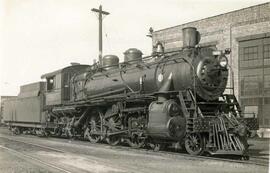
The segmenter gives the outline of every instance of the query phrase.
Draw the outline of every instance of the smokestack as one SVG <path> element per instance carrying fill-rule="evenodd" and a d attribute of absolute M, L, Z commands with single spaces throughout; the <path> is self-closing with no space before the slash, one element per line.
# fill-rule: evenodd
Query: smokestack
<path fill-rule="evenodd" d="M 182 29 L 183 37 L 183 48 L 193 48 L 199 43 L 200 39 L 200 34 L 197 30 L 197 28 L 193 27 L 187 27 Z"/>

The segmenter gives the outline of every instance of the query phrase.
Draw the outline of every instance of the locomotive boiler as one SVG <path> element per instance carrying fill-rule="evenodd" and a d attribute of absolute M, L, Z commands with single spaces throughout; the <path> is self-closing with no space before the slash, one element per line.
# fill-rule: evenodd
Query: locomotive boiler
<path fill-rule="evenodd" d="M 75 90 L 74 94 L 74 100 L 78 100 L 86 98 L 90 98 L 100 94 L 104 95 L 119 91 L 127 88 L 129 92 L 133 93 L 142 89 L 144 93 L 150 93 L 157 92 L 161 90 L 167 91 L 192 89 L 201 100 L 209 101 L 216 100 L 224 91 L 226 87 L 228 76 L 228 71 L 227 67 L 228 61 L 224 53 L 208 48 L 195 49 L 197 39 L 199 37 L 195 28 L 187 28 L 183 30 L 185 42 L 184 49 L 180 52 L 164 55 L 157 55 L 155 58 L 155 62 L 149 63 L 143 62 L 142 57 L 142 53 L 140 50 L 133 48 L 127 50 L 124 54 L 125 55 L 124 62 L 119 66 L 119 60 L 117 56 L 113 55 L 108 55 L 103 58 L 103 65 L 99 72 L 86 72 L 74 77 L 74 81 L 76 81 L 73 86 Z M 80 84 L 84 82 L 84 86 Z"/>
<path fill-rule="evenodd" d="M 107 55 L 103 57 L 103 61 L 92 65 L 74 65 L 42 76 L 46 81 L 46 89 L 43 93 L 46 99 L 43 109 L 42 120 L 39 127 L 35 126 L 32 130 L 38 129 L 39 133 L 73 137 L 80 136 L 88 139 L 92 142 L 106 141 L 113 146 L 122 142 L 127 143 L 132 147 L 152 147 L 155 151 L 166 147 L 183 146 L 189 154 L 198 155 L 205 153 L 213 154 L 223 154 L 247 156 L 247 137 L 249 130 L 257 129 L 251 123 L 247 124 L 244 118 L 239 105 L 234 95 L 225 93 L 229 72 L 227 54 L 231 53 L 228 49 L 221 51 L 211 48 L 198 46 L 200 39 L 200 35 L 196 28 L 189 27 L 183 29 L 183 48 L 177 51 L 165 52 L 163 45 L 159 42 L 154 46 L 152 55 L 143 57 L 141 51 L 135 48 L 131 48 L 124 52 L 124 62 L 119 63 L 119 58 L 114 55 Z M 15 127 L 10 120 L 10 126 Z"/>

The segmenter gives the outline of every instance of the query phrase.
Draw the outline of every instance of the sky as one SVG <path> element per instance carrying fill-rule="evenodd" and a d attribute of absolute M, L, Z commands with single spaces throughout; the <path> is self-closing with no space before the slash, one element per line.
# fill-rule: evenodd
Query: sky
<path fill-rule="evenodd" d="M 117 55 L 123 61 L 123 52 L 129 48 L 139 48 L 145 55 L 150 54 L 152 45 L 151 39 L 146 36 L 150 27 L 152 27 L 156 30 L 162 29 L 201 19 L 212 16 L 259 4 L 269 2 L 265 0 L 42 0 L 0 0 L 0 95 L 18 95 L 20 85 L 41 81 L 40 75 L 57 70 L 67 66 L 72 62 L 77 62 L 83 64 L 92 64 L 93 60 L 98 58 L 98 19 L 95 13 L 91 12 L 91 8 L 98 8 L 99 4 L 103 6 L 103 10 L 107 11 L 111 14 L 103 18 L 103 55 L 110 54 Z"/>

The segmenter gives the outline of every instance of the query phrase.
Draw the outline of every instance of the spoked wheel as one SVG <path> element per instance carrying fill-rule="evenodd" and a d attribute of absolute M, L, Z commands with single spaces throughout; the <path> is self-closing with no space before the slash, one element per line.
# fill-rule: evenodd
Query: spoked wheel
<path fill-rule="evenodd" d="M 145 142 L 145 138 L 142 138 L 137 135 L 131 135 L 133 136 L 127 139 L 126 140 L 129 146 L 133 148 L 140 148 L 144 146 Z"/>
<path fill-rule="evenodd" d="M 121 140 L 121 138 L 119 136 L 115 135 L 110 135 L 112 136 L 108 136 L 106 139 L 106 142 L 111 145 L 114 146 L 119 144 Z"/>
<path fill-rule="evenodd" d="M 200 134 L 196 133 L 192 133 L 194 134 L 190 134 L 186 137 L 185 142 L 185 148 L 188 153 L 192 155 L 200 155 L 204 152 L 205 142 L 203 138 Z"/>
<path fill-rule="evenodd" d="M 88 139 L 91 143 L 96 143 L 100 141 L 101 139 L 101 135 L 96 133 L 101 132 L 101 116 L 99 115 L 96 116 L 92 116 L 90 119 L 89 125 L 86 129 L 84 135 L 84 137 Z"/>
<path fill-rule="evenodd" d="M 72 139 L 74 139 L 76 137 L 76 133 L 74 128 L 70 127 L 67 127 L 65 130 L 65 134 L 67 138 Z"/>
<path fill-rule="evenodd" d="M 17 127 L 14 127 L 12 131 L 13 133 L 13 134 L 17 135 L 21 134 L 21 129 Z"/>
<path fill-rule="evenodd" d="M 113 112 L 112 109 L 108 109 L 105 115 L 105 118 L 107 126 L 107 133 L 108 135 L 106 139 L 107 143 L 114 146 L 115 145 L 119 144 L 121 140 L 121 138 L 120 136 L 116 134 L 112 134 L 112 133 L 116 133 L 120 132 L 123 128 L 121 120 L 121 118 L 118 113 Z"/>
<path fill-rule="evenodd" d="M 154 151 L 158 151 L 163 150 L 167 147 L 166 146 L 165 144 L 155 143 L 150 143 L 149 145 Z"/>
<path fill-rule="evenodd" d="M 54 131 L 54 135 L 58 136 L 56 137 L 61 137 L 62 135 L 62 128 L 61 127 L 57 127 Z"/>
<path fill-rule="evenodd" d="M 43 129 L 37 129 L 36 132 L 37 136 L 42 137 L 47 137 L 51 134 L 49 132 L 42 128 Z"/>

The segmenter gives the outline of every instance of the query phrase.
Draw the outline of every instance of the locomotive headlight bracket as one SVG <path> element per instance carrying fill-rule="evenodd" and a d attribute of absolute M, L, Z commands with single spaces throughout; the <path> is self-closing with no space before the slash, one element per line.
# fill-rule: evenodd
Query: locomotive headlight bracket
<path fill-rule="evenodd" d="M 227 57 L 223 55 L 224 56 L 219 56 L 219 65 L 224 68 L 228 65 L 228 61 Z"/>
<path fill-rule="evenodd" d="M 212 55 L 216 57 L 218 60 L 218 64 L 223 68 L 227 67 L 228 63 L 228 59 L 227 58 L 222 51 L 218 50 L 216 50 L 212 52 Z"/>

